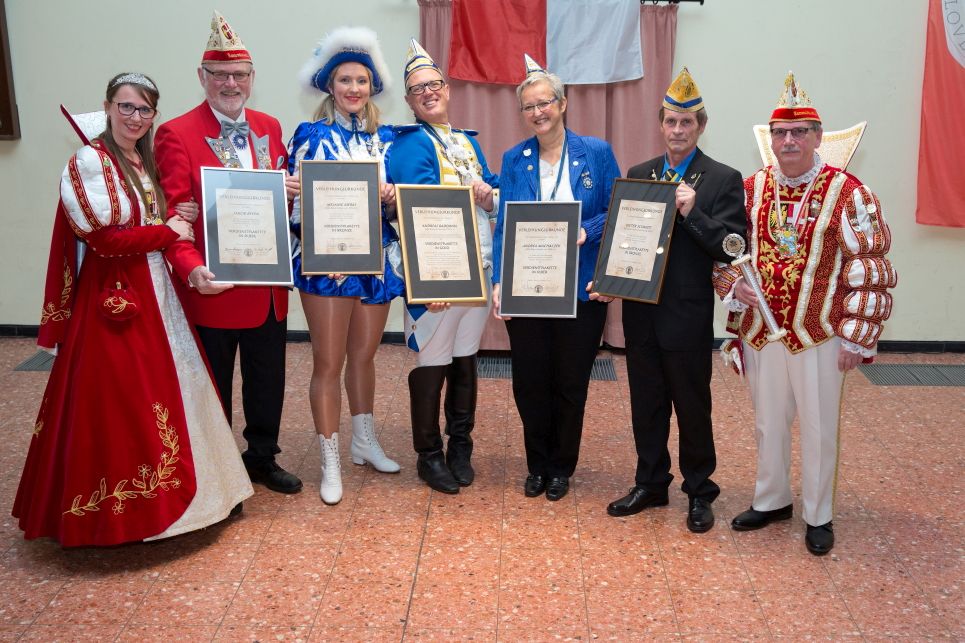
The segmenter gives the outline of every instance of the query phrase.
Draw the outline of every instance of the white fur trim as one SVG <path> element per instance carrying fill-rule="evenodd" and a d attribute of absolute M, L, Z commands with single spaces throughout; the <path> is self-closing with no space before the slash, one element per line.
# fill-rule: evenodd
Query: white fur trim
<path fill-rule="evenodd" d="M 318 91 L 311 82 L 316 73 L 337 53 L 345 49 L 360 49 L 366 51 L 372 59 L 376 72 L 381 80 L 383 89 L 379 96 L 384 95 L 391 87 L 391 78 L 375 32 L 367 27 L 339 27 L 322 38 L 313 51 L 313 55 L 306 61 L 299 73 L 299 81 L 306 88 L 313 91 Z"/>

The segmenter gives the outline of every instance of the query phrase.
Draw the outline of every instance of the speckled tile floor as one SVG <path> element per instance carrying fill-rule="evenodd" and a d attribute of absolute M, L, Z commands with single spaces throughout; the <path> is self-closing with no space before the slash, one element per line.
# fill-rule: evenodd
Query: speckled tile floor
<path fill-rule="evenodd" d="M 328 508 L 318 499 L 319 455 L 308 410 L 309 345 L 291 343 L 280 461 L 303 478 L 307 488 L 296 496 L 281 496 L 259 487 L 240 518 L 168 541 L 111 548 L 63 550 L 48 540 L 25 542 L 9 513 L 46 373 L 12 372 L 12 367 L 35 352 L 31 339 L 0 338 L 0 466 L 0 640 L 82 641 L 330 641 L 769 640 L 774 639 L 965 640 L 963 477 L 965 470 L 965 388 L 877 387 L 856 372 L 847 378 L 835 523 L 838 544 L 828 557 L 814 558 L 804 548 L 798 500 L 794 519 L 756 532 L 732 533 L 728 520 L 748 506 L 753 490 L 755 449 L 745 384 L 717 364 L 713 382 L 721 496 L 714 506 L 718 524 L 706 535 L 691 534 L 684 525 L 686 499 L 674 484 L 670 505 L 620 520 L 606 516 L 605 505 L 632 485 L 634 461 L 624 358 L 614 355 L 618 382 L 592 382 L 580 464 L 570 494 L 558 503 L 523 497 L 521 486 L 526 473 L 520 425 L 508 380 L 481 380 L 476 432 L 477 482 L 454 497 L 433 493 L 416 478 L 409 428 L 406 375 L 413 362 L 403 346 L 380 347 L 376 417 L 384 449 L 404 465 L 400 475 L 383 475 L 343 460 L 345 495 L 341 504 Z M 883 355 L 881 361 L 963 363 L 963 355 Z M 343 454 L 350 438 L 346 410 L 343 414 Z"/>

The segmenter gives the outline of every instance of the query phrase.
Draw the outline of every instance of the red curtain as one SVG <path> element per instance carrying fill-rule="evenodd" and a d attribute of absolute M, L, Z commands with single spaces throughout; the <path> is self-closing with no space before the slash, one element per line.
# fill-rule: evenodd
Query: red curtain
<path fill-rule="evenodd" d="M 632 166 L 662 153 L 663 147 L 656 120 L 661 101 L 671 81 L 678 8 L 674 5 L 658 6 L 641 4 L 641 33 L 645 70 L 644 79 L 603 85 L 572 85 L 567 87 L 567 127 L 582 135 L 596 136 L 609 142 L 624 173 Z M 491 169 L 498 174 L 503 153 L 532 133 L 522 124 L 514 85 L 475 84 L 449 78 L 451 102 L 449 113 L 453 126 L 479 130 L 478 139 Z M 452 0 L 418 0 L 420 8 L 420 42 L 443 70 L 448 70 L 451 35 Z M 609 346 L 624 347 L 619 301 L 611 303 L 603 339 Z M 482 348 L 500 350 L 510 348 L 503 321 L 490 320 L 483 337 Z M 486 46 L 500 46 L 489 42 Z"/>
<path fill-rule="evenodd" d="M 965 183 L 960 175 L 965 162 L 965 119 L 961 115 L 955 116 L 958 107 L 965 105 L 965 62 L 965 52 L 958 51 L 958 61 L 949 50 L 951 46 L 962 44 L 954 38 L 956 33 L 960 33 L 962 22 L 955 5 L 947 5 L 939 0 L 930 0 L 929 5 L 922 96 L 916 220 L 919 224 L 965 227 Z"/>

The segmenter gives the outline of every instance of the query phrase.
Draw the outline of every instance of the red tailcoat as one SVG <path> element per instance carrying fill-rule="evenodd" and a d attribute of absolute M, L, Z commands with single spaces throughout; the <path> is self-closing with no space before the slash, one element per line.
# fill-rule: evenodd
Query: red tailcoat
<path fill-rule="evenodd" d="M 216 328 L 252 328 L 262 325 L 268 317 L 269 305 L 273 301 L 276 319 L 281 320 L 286 317 L 288 308 L 288 290 L 283 287 L 253 286 L 238 286 L 217 295 L 203 295 L 187 285 L 187 277 L 194 268 L 204 264 L 204 224 L 200 215 L 194 224 L 195 244 L 184 241 L 175 244 L 164 253 L 179 278 L 174 280 L 189 321 L 198 325 Z M 221 167 L 225 165 L 205 138 L 219 139 L 221 126 L 206 101 L 194 109 L 164 124 L 158 129 L 155 139 L 155 151 L 162 187 L 169 205 L 168 217 L 175 214 L 174 205 L 192 199 L 202 204 L 200 167 Z M 282 169 L 286 166 L 287 154 L 278 120 L 266 114 L 245 108 L 245 115 L 250 126 L 249 147 L 255 166 L 261 169 Z M 255 152 L 254 138 L 269 136 L 268 156 L 259 159 Z"/>

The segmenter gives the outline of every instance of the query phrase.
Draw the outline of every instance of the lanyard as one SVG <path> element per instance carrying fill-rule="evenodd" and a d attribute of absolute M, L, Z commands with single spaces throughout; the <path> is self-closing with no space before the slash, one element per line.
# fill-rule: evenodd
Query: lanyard
<path fill-rule="evenodd" d="M 559 163 L 559 167 L 555 184 L 548 201 L 555 201 L 557 192 L 559 188 L 567 160 L 568 144 L 565 135 Z M 537 183 L 537 200 L 542 202 L 542 176 L 539 176 Z"/>

